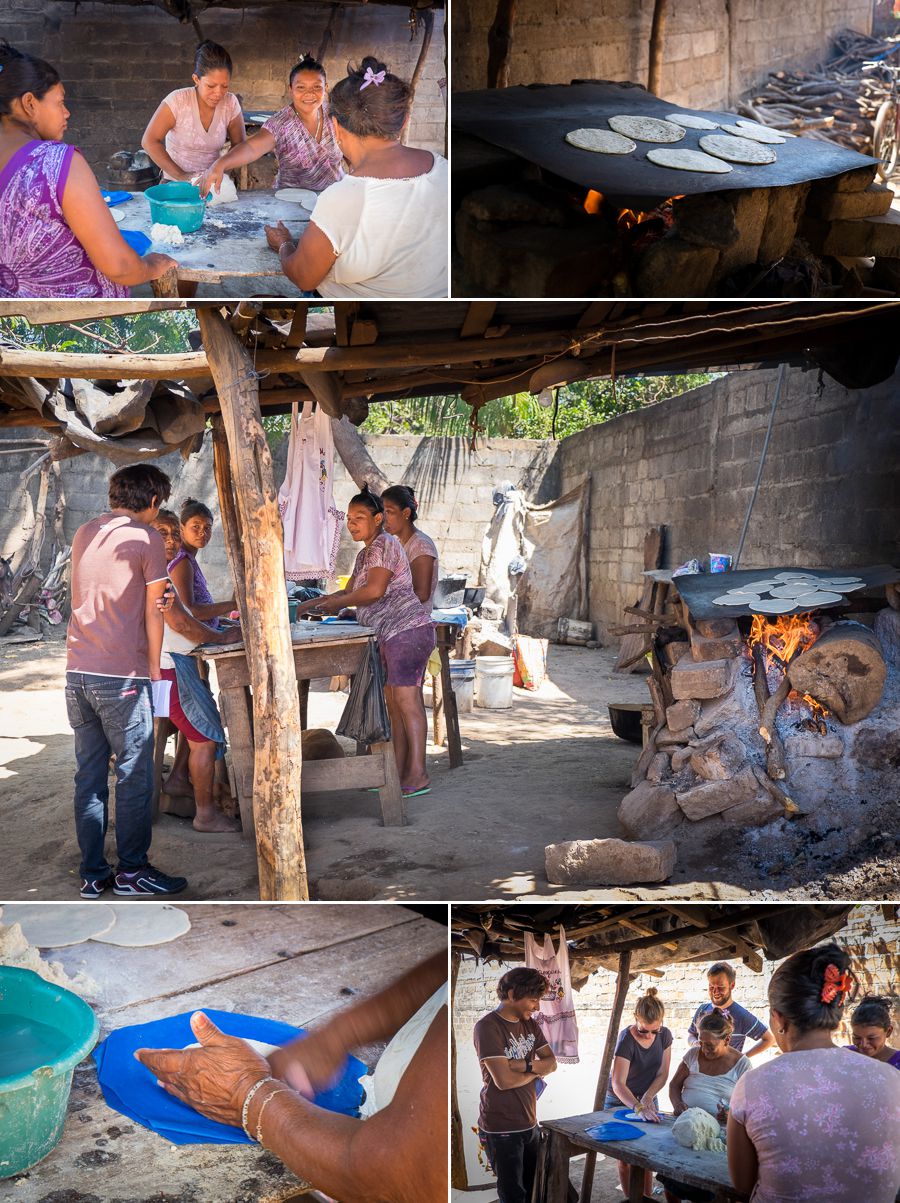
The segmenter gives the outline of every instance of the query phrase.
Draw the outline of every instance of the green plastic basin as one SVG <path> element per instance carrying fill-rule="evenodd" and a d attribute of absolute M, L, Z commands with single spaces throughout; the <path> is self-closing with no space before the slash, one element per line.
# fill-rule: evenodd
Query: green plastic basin
<path fill-rule="evenodd" d="M 46 1157 L 58 1143 L 64 1126 L 74 1067 L 90 1053 L 97 1041 L 99 1024 L 91 1008 L 72 992 L 47 982 L 30 970 L 0 966 L 0 1180 L 22 1172 Z M 7 1057 L 17 1047 L 15 1033 L 19 1029 L 35 1032 L 34 1024 L 44 1025 L 39 1031 L 53 1031 L 53 1048 L 45 1064 L 3 1076 L 4 1035 Z"/>
<path fill-rule="evenodd" d="M 146 189 L 144 194 L 150 205 L 152 222 L 175 226 L 183 233 L 191 233 L 200 228 L 204 219 L 206 204 L 206 200 L 201 196 L 197 186 L 188 182 L 166 182 Z"/>

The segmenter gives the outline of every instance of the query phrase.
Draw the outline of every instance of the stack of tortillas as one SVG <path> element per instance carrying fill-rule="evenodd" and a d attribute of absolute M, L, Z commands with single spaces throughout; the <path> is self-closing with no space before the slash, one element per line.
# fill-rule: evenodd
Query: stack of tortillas
<path fill-rule="evenodd" d="M 824 576 L 796 571 L 778 573 L 773 576 L 751 581 L 733 589 L 714 599 L 714 604 L 724 606 L 746 606 L 752 613 L 773 614 L 785 614 L 795 610 L 806 611 L 844 601 L 844 595 L 866 587 L 862 578 L 846 576 Z"/>
<path fill-rule="evenodd" d="M 186 933 L 192 927 L 186 911 L 165 904 L 128 902 L 124 904 L 107 905 L 92 901 L 81 904 L 5 904 L 0 917 L 5 925 L 20 924 L 24 937 L 37 948 L 58 948 L 85 942 L 89 940 L 129 947 L 149 946 L 170 941 Z"/>

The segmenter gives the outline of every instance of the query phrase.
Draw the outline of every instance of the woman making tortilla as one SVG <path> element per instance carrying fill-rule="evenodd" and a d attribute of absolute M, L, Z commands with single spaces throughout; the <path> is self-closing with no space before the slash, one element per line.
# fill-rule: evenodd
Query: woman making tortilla
<path fill-rule="evenodd" d="M 276 188 L 297 187 L 319 193 L 343 175 L 341 153 L 335 139 L 334 125 L 328 111 L 325 69 L 308 53 L 292 69 L 289 76 L 291 102 L 265 122 L 262 129 L 212 164 L 200 182 L 202 194 L 219 191 L 225 171 L 251 163 L 268 153 L 275 152 L 278 166 Z"/>
<path fill-rule="evenodd" d="M 447 239 L 448 233 L 447 160 L 426 150 L 403 145 L 401 139 L 411 113 L 412 94 L 409 84 L 388 71 L 384 63 L 368 55 L 357 68 L 348 64 L 348 76 L 336 84 L 329 96 L 338 145 L 351 168 L 347 175 L 320 194 L 308 225 L 296 243 L 284 223 L 265 228 L 269 247 L 278 252 L 285 275 L 303 291 L 316 290 L 323 298 L 428 298 L 447 297 Z"/>
<path fill-rule="evenodd" d="M 422 604 L 414 591 L 410 566 L 400 541 L 383 530 L 384 508 L 381 499 L 365 487 L 348 502 L 347 527 L 353 540 L 364 544 L 355 561 L 353 573 L 345 589 L 299 605 L 298 614 L 313 611 L 330 614 L 355 605 L 359 620 L 376 632 L 382 662 L 386 670 L 385 693 L 392 724 L 392 739 L 403 795 L 411 798 L 431 791 L 425 763 L 427 724 L 422 698 L 422 685 L 428 660 L 436 644 L 430 609 Z"/>
<path fill-rule="evenodd" d="M 142 147 L 161 170 L 164 179 L 187 182 L 209 170 L 222 153 L 227 141 L 233 147 L 246 141 L 246 132 L 242 112 L 236 96 L 229 91 L 232 73 L 232 61 L 227 51 L 215 42 L 208 40 L 199 43 L 195 53 L 193 86 L 172 91 L 164 98 L 148 124 L 142 139 Z"/>
<path fill-rule="evenodd" d="M 155 280 L 177 264 L 165 254 L 138 255 L 121 236 L 89 165 L 78 151 L 62 141 L 70 115 L 59 73 L 48 63 L 14 48 L 0 39 L 0 297 L 100 298 L 129 296 L 129 286 Z"/>
<path fill-rule="evenodd" d="M 447 1043 L 446 952 L 426 959 L 382 991 L 339 1011 L 319 1028 L 262 1059 L 245 1041 L 224 1034 L 200 1011 L 191 1017 L 193 1032 L 202 1047 L 195 1050 L 138 1050 L 135 1055 L 170 1093 L 213 1120 L 239 1126 L 315 1188 L 346 1203 L 376 1199 L 388 1203 L 445 1203 L 447 1196 Z M 366 1078 L 365 1121 L 326 1111 L 309 1101 L 339 1073 L 348 1052 L 394 1036 L 383 1053 L 371 1079 Z"/>

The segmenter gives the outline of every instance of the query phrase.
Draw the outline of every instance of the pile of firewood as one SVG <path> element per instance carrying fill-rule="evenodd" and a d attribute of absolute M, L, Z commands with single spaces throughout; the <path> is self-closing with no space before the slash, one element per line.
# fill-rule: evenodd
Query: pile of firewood
<path fill-rule="evenodd" d="M 864 64 L 894 50 L 882 63 L 900 65 L 900 39 L 875 38 L 847 29 L 834 38 L 835 56 L 817 69 L 809 71 L 779 71 L 771 74 L 761 90 L 748 96 L 737 105 L 742 115 L 766 125 L 822 140 L 835 141 L 851 149 L 867 153 L 871 148 L 874 120 L 879 107 L 890 91 L 890 72 L 885 64 L 864 72 Z"/>

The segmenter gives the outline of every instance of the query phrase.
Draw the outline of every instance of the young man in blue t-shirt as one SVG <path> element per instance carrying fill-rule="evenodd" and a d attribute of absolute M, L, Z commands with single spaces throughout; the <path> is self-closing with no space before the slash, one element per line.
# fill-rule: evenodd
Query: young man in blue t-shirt
<path fill-rule="evenodd" d="M 728 962 L 717 962 L 708 969 L 708 991 L 711 1002 L 700 1005 L 695 1012 L 688 1033 L 689 1045 L 699 1044 L 697 1025 L 702 1017 L 716 1009 L 728 1015 L 734 1026 L 734 1032 L 730 1039 L 730 1046 L 742 1052 L 746 1038 L 757 1041 L 746 1052 L 745 1056 L 752 1057 L 763 1052 L 774 1044 L 774 1037 L 765 1024 L 748 1010 L 733 1000 L 733 993 L 736 977 L 735 969 Z"/>

